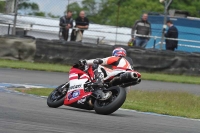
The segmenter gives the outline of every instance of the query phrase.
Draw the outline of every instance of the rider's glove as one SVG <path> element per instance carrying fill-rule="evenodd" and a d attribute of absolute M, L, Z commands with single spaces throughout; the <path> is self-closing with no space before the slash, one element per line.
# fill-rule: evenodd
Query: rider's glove
<path fill-rule="evenodd" d="M 102 64 L 103 62 L 104 61 L 100 59 L 96 59 L 92 62 L 95 64 Z"/>
<path fill-rule="evenodd" d="M 86 65 L 86 60 L 84 59 L 80 59 L 79 61 L 79 65 L 84 66 L 82 65 Z"/>

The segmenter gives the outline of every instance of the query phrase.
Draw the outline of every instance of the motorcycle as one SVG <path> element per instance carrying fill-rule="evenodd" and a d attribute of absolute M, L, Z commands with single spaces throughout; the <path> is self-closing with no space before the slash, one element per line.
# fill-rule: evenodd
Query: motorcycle
<path fill-rule="evenodd" d="M 48 106 L 53 108 L 57 108 L 63 105 L 64 105 L 77 108 L 89 110 L 94 110 L 98 114 L 108 115 L 114 112 L 120 108 L 122 106 L 126 99 L 126 92 L 125 88 L 131 86 L 139 84 L 141 81 L 141 74 L 138 72 L 133 70 L 129 70 L 119 69 L 113 70 L 103 66 L 96 64 L 92 66 L 85 65 L 85 70 L 88 70 L 86 71 L 80 70 L 77 64 L 76 64 L 70 69 L 69 76 L 69 82 L 66 82 L 66 83 L 59 86 L 48 96 L 47 103 Z M 105 100 L 101 100 L 100 97 L 99 93 L 94 93 L 97 92 L 99 91 L 105 93 L 111 90 L 112 94 L 109 98 Z"/>

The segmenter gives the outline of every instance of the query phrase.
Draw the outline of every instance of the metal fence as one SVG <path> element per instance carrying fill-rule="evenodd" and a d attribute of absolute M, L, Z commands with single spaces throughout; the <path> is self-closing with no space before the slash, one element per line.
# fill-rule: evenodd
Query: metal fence
<path fill-rule="evenodd" d="M 18 0 L 17 30 L 24 29 L 27 31 L 27 35 L 33 36 L 37 38 L 52 39 L 59 39 L 59 18 L 64 15 L 66 10 L 72 10 L 74 19 L 76 18 L 81 10 L 85 10 L 86 14 L 90 21 L 89 29 L 84 32 L 83 38 L 83 42 L 88 42 L 100 44 L 105 44 L 116 45 L 114 44 L 126 45 L 131 38 L 131 27 L 134 23 L 128 27 L 119 27 L 117 22 L 113 25 L 109 25 L 105 22 L 106 23 L 97 24 L 99 22 L 93 23 L 95 14 L 98 14 L 102 7 L 104 1 L 96 0 L 95 1 L 91 0 L 47 0 L 43 1 L 39 0 L 28 0 L 30 1 L 22 0 Z M 167 18 L 173 20 L 179 31 L 179 46 L 178 50 L 183 51 L 196 52 L 200 52 L 200 32 L 199 27 L 191 26 L 190 22 L 192 21 L 195 25 L 200 25 L 200 20 L 192 20 L 191 18 L 187 18 L 187 21 L 180 18 L 176 20 L 173 18 Z M 14 18 L 14 7 L 13 7 L 15 0 L 6 0 L 7 4 L 4 3 L 5 7 L 5 11 L 1 10 L 3 14 L 0 14 L 0 35 L 8 34 L 12 33 L 13 22 Z M 152 25 L 152 34 L 148 43 L 147 48 L 160 48 L 160 45 L 163 28 L 163 16 L 159 14 L 160 15 L 150 15 L 149 20 Z M 116 21 L 117 21 L 121 18 L 116 16 Z M 163 49 L 166 46 L 162 46 Z M 94 3 L 89 3 L 92 1 Z M 70 28 L 70 33 L 72 30 Z"/>

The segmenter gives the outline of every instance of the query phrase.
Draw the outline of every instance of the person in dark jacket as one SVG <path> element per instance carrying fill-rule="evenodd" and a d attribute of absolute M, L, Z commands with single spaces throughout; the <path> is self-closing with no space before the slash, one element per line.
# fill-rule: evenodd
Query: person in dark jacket
<path fill-rule="evenodd" d="M 60 24 L 59 22 L 60 28 L 60 33 L 62 34 L 62 38 L 67 41 L 69 36 L 69 29 L 72 28 L 73 28 L 73 22 L 72 15 L 72 11 L 67 11 L 66 15 L 60 18 Z"/>
<path fill-rule="evenodd" d="M 86 16 L 85 18 L 85 12 L 83 11 L 81 11 L 78 18 L 77 17 L 75 21 L 76 23 L 76 27 L 80 29 L 84 29 L 82 30 L 81 31 L 83 34 L 85 28 L 86 29 L 90 28 L 89 27 L 89 20 Z"/>
<path fill-rule="evenodd" d="M 76 18 L 75 23 L 76 23 L 75 27 L 80 29 L 80 30 L 83 36 L 84 30 L 85 30 L 89 28 L 89 20 L 86 16 L 85 18 L 85 12 L 83 11 L 81 11 L 79 15 L 80 16 Z M 76 40 L 76 37 L 79 31 L 76 31 L 75 29 L 72 31 L 71 40 L 74 41 Z"/>
<path fill-rule="evenodd" d="M 141 20 L 137 20 L 132 28 L 131 34 L 132 36 L 132 40 L 135 41 L 135 45 L 138 46 L 145 48 L 147 44 L 147 43 L 149 40 L 151 38 L 146 36 L 149 36 L 151 35 L 151 25 L 149 21 L 148 23 L 148 14 L 144 13 Z M 145 36 L 147 37 L 145 37 L 134 35 L 136 34 Z"/>
<path fill-rule="evenodd" d="M 169 28 L 166 34 L 165 35 L 166 38 L 170 38 L 177 39 L 178 37 L 178 29 L 173 25 L 172 21 L 168 20 L 167 23 L 167 25 Z M 178 40 L 172 40 L 166 39 L 166 50 L 169 50 L 173 51 L 178 48 Z"/>

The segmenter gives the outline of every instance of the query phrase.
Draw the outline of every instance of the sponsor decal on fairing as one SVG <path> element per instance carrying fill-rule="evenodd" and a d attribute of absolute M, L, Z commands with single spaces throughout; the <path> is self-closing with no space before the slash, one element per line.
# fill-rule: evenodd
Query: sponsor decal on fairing
<path fill-rule="evenodd" d="M 81 88 L 82 85 L 80 84 L 76 85 L 74 85 L 69 87 L 69 90 L 78 89 L 76 88 Z"/>
<path fill-rule="evenodd" d="M 80 91 L 78 90 L 76 90 L 68 94 L 68 99 L 70 100 L 76 98 L 80 95 Z"/>

